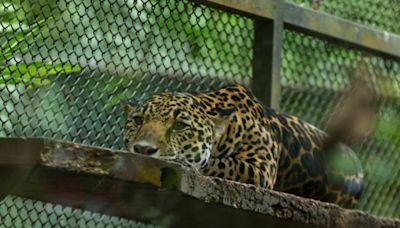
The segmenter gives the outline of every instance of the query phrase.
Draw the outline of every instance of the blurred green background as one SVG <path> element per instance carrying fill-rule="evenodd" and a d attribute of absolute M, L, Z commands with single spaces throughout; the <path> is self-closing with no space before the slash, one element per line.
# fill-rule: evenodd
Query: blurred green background
<path fill-rule="evenodd" d="M 23 136 L 47 137 L 118 149 L 123 149 L 121 134 L 124 119 L 118 103 L 121 98 L 134 98 L 141 100 L 155 93 L 178 90 L 196 92 L 209 90 L 227 84 L 238 83 L 250 85 L 252 77 L 253 20 L 186 1 L 144 0 L 105 0 L 101 1 L 79 0 L 39 0 L 11 1 L 0 0 L 0 137 Z M 400 155 L 399 151 L 400 139 L 399 128 L 400 62 L 349 49 L 314 37 L 285 29 L 282 54 L 282 90 L 281 105 L 282 111 L 297 115 L 319 127 L 323 128 L 340 91 L 347 86 L 360 61 L 368 62 L 368 70 L 374 80 L 386 82 L 377 84 L 378 89 L 385 94 L 377 129 L 373 138 L 355 148 L 363 163 L 366 176 L 365 194 L 357 208 L 382 216 L 400 218 L 400 181 L 397 177 L 400 173 Z M 400 14 L 400 5 L 397 0 L 315 1 L 297 0 L 296 3 L 396 34 L 400 33 L 400 25 L 397 19 Z"/>

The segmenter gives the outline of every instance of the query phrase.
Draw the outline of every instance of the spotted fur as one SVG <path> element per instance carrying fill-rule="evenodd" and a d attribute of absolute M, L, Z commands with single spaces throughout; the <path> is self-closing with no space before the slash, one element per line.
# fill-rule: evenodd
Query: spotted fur
<path fill-rule="evenodd" d="M 128 151 L 141 153 L 166 160 L 180 161 L 191 166 L 206 175 L 218 177 L 291 193 L 302 196 L 336 203 L 345 207 L 353 207 L 360 196 L 363 186 L 363 176 L 360 164 L 353 151 L 345 145 L 338 145 L 331 153 L 322 153 L 322 142 L 327 135 L 316 127 L 293 116 L 277 113 L 269 107 L 263 106 L 244 86 L 237 85 L 222 88 L 213 92 L 196 94 L 178 93 L 167 93 L 153 96 L 142 104 L 133 104 L 123 103 L 123 107 L 127 114 L 127 118 L 124 136 Z"/>

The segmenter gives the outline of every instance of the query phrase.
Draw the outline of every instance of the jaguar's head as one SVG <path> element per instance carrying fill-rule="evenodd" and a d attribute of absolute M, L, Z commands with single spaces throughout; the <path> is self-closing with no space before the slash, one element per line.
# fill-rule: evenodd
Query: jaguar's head
<path fill-rule="evenodd" d="M 147 155 L 165 160 L 173 160 L 186 163 L 188 165 L 198 169 L 206 166 L 212 150 L 213 143 L 220 138 L 228 124 L 229 116 L 234 110 L 223 110 L 219 108 L 210 109 L 206 107 L 199 98 L 193 95 L 184 93 L 171 94 L 171 92 L 159 95 L 155 95 L 141 104 L 123 101 L 120 103 L 126 114 L 126 121 L 124 134 L 124 138 L 126 145 L 128 151 Z"/>

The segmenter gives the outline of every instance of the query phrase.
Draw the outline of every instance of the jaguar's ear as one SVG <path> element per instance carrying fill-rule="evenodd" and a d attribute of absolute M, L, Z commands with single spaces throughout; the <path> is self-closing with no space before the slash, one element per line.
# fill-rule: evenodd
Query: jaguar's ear
<path fill-rule="evenodd" d="M 126 100 L 124 99 L 120 101 L 120 104 L 123 111 L 128 115 L 129 115 L 137 110 L 138 104 L 136 101 L 132 100 Z"/>
<path fill-rule="evenodd" d="M 230 116 L 234 114 L 236 111 L 236 109 L 234 108 L 214 108 L 210 113 L 211 118 L 215 125 L 215 135 L 218 140 L 224 133 L 225 133 L 226 129 L 230 123 Z"/>

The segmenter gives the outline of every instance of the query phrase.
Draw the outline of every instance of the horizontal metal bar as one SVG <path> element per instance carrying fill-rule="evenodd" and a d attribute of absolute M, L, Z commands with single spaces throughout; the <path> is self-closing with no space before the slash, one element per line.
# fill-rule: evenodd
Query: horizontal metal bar
<path fill-rule="evenodd" d="M 400 36 L 389 32 L 379 30 L 332 15 L 327 13 L 306 8 L 293 3 L 284 2 L 284 22 L 287 28 L 299 30 L 302 32 L 307 33 L 340 43 L 340 45 L 350 45 L 355 48 L 359 48 L 389 57 L 400 58 Z M 267 19 L 276 19 L 276 14 L 277 0 L 197 0 L 198 3 L 209 5 L 229 11 L 240 12 L 248 15 L 252 17 L 259 17 Z"/>
<path fill-rule="evenodd" d="M 282 1 L 280 0 L 191 0 L 201 4 L 210 5 L 218 8 L 227 9 L 230 11 L 236 11 L 255 17 L 260 17 L 269 19 L 273 19 L 276 9 L 277 5 L 277 1 Z"/>
<path fill-rule="evenodd" d="M 352 22 L 348 20 L 322 12 L 311 9 L 307 9 L 292 3 L 285 3 L 284 14 L 284 20 L 285 24 L 299 28 L 306 32 L 311 32 L 323 35 L 327 37 L 346 42 L 350 44 L 356 45 L 362 48 L 366 48 L 370 50 L 375 51 L 398 58 L 400 57 L 400 36 L 387 32 L 371 28 L 361 24 Z"/>

